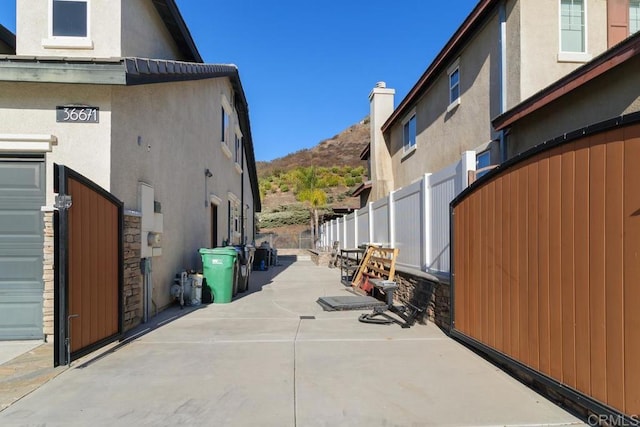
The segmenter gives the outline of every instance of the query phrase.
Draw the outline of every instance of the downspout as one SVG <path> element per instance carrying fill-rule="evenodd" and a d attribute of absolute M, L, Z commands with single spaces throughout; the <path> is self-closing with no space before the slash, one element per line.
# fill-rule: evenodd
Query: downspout
<path fill-rule="evenodd" d="M 499 10 L 500 34 L 500 109 L 499 113 L 502 114 L 507 111 L 507 49 L 506 8 L 506 0 L 504 0 L 500 3 Z M 500 163 L 507 161 L 506 132 L 504 129 L 499 132 L 500 156 Z"/>

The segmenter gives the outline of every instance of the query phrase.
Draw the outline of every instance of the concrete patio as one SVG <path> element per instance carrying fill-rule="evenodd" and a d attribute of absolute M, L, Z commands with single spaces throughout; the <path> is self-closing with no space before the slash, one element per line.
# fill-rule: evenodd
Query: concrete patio
<path fill-rule="evenodd" d="M 357 311 L 326 312 L 315 302 L 319 296 L 349 295 L 340 283 L 338 270 L 319 267 L 306 260 L 293 261 L 283 258 L 280 265 L 264 272 L 252 272 L 249 292 L 224 305 L 210 305 L 190 310 L 170 309 L 163 313 L 156 329 L 139 328 L 137 337 L 110 346 L 73 363 L 71 367 L 51 377 L 0 412 L 0 425 L 147 425 L 292 426 L 536 426 L 582 425 L 581 421 L 520 383 L 449 337 L 432 324 L 403 329 L 396 325 L 375 325 L 359 323 Z M 20 360 L 20 356 L 5 363 L 1 368 Z"/>

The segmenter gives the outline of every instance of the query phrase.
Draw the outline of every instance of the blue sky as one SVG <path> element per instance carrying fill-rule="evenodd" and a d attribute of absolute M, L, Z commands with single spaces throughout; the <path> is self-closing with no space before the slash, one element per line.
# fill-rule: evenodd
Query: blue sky
<path fill-rule="evenodd" d="M 176 0 L 204 61 L 212 63 L 233 63 L 238 66 L 249 105 L 256 160 L 270 160 L 304 148 L 309 148 L 363 119 L 369 112 L 368 94 L 378 81 L 386 81 L 388 87 L 396 89 L 396 105 L 401 101 L 440 50 L 476 4 L 478 0 L 457 0 L 444 2 L 435 0 L 326 0 L 320 1 L 254 0 L 215 1 L 209 0 Z M 0 0 L 0 23 L 15 32 L 15 0 Z"/>

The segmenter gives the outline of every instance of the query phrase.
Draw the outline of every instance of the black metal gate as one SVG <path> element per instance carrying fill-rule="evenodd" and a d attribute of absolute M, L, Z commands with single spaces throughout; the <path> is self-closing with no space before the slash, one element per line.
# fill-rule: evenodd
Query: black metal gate
<path fill-rule="evenodd" d="M 58 193 L 54 218 L 55 240 L 55 275 L 54 366 L 66 364 L 119 338 L 123 330 L 123 253 L 122 242 L 123 220 L 123 203 L 101 187 L 74 171 L 62 165 L 54 165 L 54 191 Z"/>

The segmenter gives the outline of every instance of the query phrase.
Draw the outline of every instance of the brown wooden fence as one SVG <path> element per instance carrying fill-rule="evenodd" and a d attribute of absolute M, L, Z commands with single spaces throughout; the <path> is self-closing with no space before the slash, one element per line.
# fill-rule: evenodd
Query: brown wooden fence
<path fill-rule="evenodd" d="M 555 146 L 500 169 L 467 191 L 452 204 L 453 218 L 454 330 L 601 404 L 627 415 L 640 415 L 640 227 L 640 124 L 612 129 Z"/>
<path fill-rule="evenodd" d="M 120 337 L 122 332 L 122 307 L 123 259 L 122 246 L 123 204 L 117 198 L 83 176 L 64 166 L 56 165 L 55 191 L 59 193 L 55 224 L 56 231 L 55 326 L 57 333 L 55 341 L 54 365 L 66 364 Z"/>
<path fill-rule="evenodd" d="M 119 332 L 119 292 L 118 273 L 119 269 L 118 246 L 120 238 L 118 223 L 119 210 L 117 205 L 77 180 L 70 178 L 68 182 L 69 193 L 73 198 L 73 204 L 69 212 L 69 304 L 69 313 L 80 315 L 71 321 L 71 349 L 72 353 L 96 343 Z"/>

